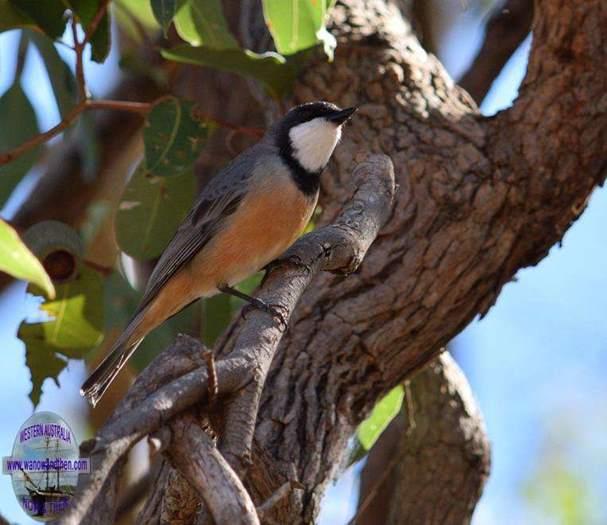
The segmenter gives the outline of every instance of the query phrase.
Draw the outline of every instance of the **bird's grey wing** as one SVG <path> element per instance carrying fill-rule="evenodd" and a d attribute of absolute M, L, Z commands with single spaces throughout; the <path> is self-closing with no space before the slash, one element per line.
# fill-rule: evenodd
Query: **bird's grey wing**
<path fill-rule="evenodd" d="M 139 307 L 138 313 L 152 301 L 167 282 L 188 262 L 197 254 L 221 227 L 225 221 L 237 208 L 246 193 L 248 182 L 254 171 L 254 165 L 270 152 L 267 145 L 260 143 L 240 155 L 213 178 L 202 191 L 191 211 L 180 226 L 162 254 L 151 275 Z"/>

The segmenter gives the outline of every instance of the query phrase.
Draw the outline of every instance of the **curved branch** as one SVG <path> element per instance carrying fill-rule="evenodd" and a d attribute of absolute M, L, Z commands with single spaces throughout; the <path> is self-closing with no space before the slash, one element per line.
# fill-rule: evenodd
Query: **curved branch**
<path fill-rule="evenodd" d="M 99 432 L 95 439 L 81 445 L 82 452 L 91 456 L 91 474 L 81 487 L 70 508 L 60 521 L 63 525 L 80 523 L 94 505 L 103 488 L 116 474 L 118 463 L 138 440 L 162 427 L 174 416 L 206 399 L 208 388 L 207 362 L 201 363 L 203 345 L 182 335 L 174 345 L 159 355 L 141 374 L 110 420 Z M 359 165 L 352 174 L 358 186 L 350 202 L 333 224 L 303 236 L 269 272 L 258 296 L 269 304 L 277 305 L 283 310 L 285 319 L 289 318 L 299 298 L 315 274 L 322 270 L 350 273 L 356 269 L 390 213 L 394 187 L 392 162 L 386 156 L 374 156 Z M 253 311 L 247 318 L 236 321 L 215 353 L 218 396 L 245 394 L 248 413 L 239 412 L 242 419 L 232 417 L 240 406 L 228 403 L 221 451 L 238 473 L 243 468 L 243 458 L 250 454 L 250 447 L 256 420 L 257 405 L 266 375 L 283 334 L 282 325 L 263 312 Z M 200 492 L 204 492 L 212 512 L 221 511 L 213 504 L 214 498 L 208 491 L 219 482 L 215 479 L 212 484 L 200 482 L 197 486 Z M 229 477 L 233 493 L 239 489 L 226 465 L 214 464 L 224 473 L 223 482 Z M 200 474 L 201 470 L 177 461 L 187 478 Z M 241 508 L 249 508 L 248 503 L 240 501 Z M 108 517 L 98 517 L 100 523 Z M 174 459 L 180 456 L 168 454 Z"/>
<path fill-rule="evenodd" d="M 246 481 L 255 502 L 261 501 L 283 483 L 295 478 L 306 487 L 303 498 L 287 501 L 272 513 L 276 522 L 307 523 L 315 518 L 326 484 L 339 473 L 350 435 L 380 396 L 434 358 L 475 316 L 485 314 L 517 270 L 540 259 L 578 215 L 591 190 L 605 178 L 607 124 L 604 97 L 607 79 L 604 30 L 607 14 L 599 0 L 572 3 L 561 0 L 538 0 L 529 73 L 516 106 L 492 119 L 482 119 L 469 95 L 453 83 L 437 60 L 423 51 L 393 3 L 379 0 L 350 0 L 336 3 L 334 19 L 340 21 L 331 28 L 339 42 L 333 65 L 318 60 L 305 69 L 295 89 L 295 102 L 326 98 L 344 106 L 358 104 L 360 108 L 335 155 L 336 163 L 323 183 L 325 218 L 331 219 L 347 197 L 346 188 L 353 159 L 370 151 L 384 151 L 394 160 L 397 184 L 395 211 L 355 275 L 345 281 L 325 274 L 318 275 L 307 289 L 272 365 L 261 400 L 253 448 L 254 453 Z"/>
<path fill-rule="evenodd" d="M 465 89 L 479 105 L 483 100 L 502 69 L 513 54 L 530 32 L 534 11 L 533 0 L 508 0 L 504 5 L 495 11 L 487 22 L 484 41 L 473 62 L 459 81 L 459 85 Z"/>
<path fill-rule="evenodd" d="M 356 525 L 380 523 L 395 525 L 410 523 L 412 517 L 425 524 L 456 525 L 469 522 L 489 472 L 490 450 L 483 421 L 464 375 L 448 353 L 444 353 L 406 383 L 406 401 L 401 412 L 369 454 L 369 458 L 361 476 L 361 492 Z"/>

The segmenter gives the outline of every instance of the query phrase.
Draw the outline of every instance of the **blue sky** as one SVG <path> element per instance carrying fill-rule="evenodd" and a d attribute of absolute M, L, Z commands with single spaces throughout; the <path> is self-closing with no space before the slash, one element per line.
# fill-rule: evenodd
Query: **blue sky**
<path fill-rule="evenodd" d="M 457 358 L 466 372 L 484 415 L 493 449 L 492 474 L 474 518 L 475 525 L 508 524 L 558 524 L 548 513 L 530 504 L 524 494 L 538 467 L 556 454 L 559 461 L 587 486 L 589 500 L 607 492 L 607 408 L 602 408 L 607 397 L 607 387 L 603 379 L 607 364 L 607 324 L 604 319 L 607 311 L 607 246 L 604 227 L 607 222 L 607 192 L 602 189 L 595 192 L 585 212 L 566 235 L 561 248 L 554 247 L 547 258 L 536 267 L 520 271 L 515 282 L 506 285 L 497 303 L 483 320 L 474 322 L 452 343 Z M 28 307 L 23 295 L 24 285 L 15 285 L 0 300 L 0 332 L 3 336 L 4 350 L 3 365 L 0 369 L 2 428 L 0 435 L 0 455 L 9 455 L 17 428 L 31 413 L 29 373 L 25 367 L 24 346 L 13 336 Z M 72 361 L 60 377 L 62 389 L 47 379 L 39 410 L 54 410 L 64 417 L 82 441 L 88 434 L 84 417 L 86 408 L 77 391 L 85 373 L 82 362 Z M 511 103 L 524 73 L 529 42 L 526 42 L 510 61 L 482 107 L 483 113 L 489 115 Z M 456 77 L 471 57 L 482 33 L 476 18 L 456 22 L 450 38 L 459 43 L 441 50 L 441 56 L 450 72 Z M 355 504 L 357 476 L 352 469 L 327 494 L 321 520 L 322 525 L 345 523 Z M 58 119 L 45 78 L 36 67 L 36 56 L 29 57 L 25 75 L 25 89 L 35 101 L 43 129 L 52 126 Z M 0 476 L 0 512 L 9 519 L 22 524 L 35 523 L 25 517 L 12 493 L 9 476 Z M 14 34 L 5 33 L 0 36 L 0 93 L 7 89 L 10 78 Z M 111 77 L 108 73 L 116 65 L 114 56 L 105 67 L 93 66 L 89 75 L 93 91 L 103 91 Z M 597 516 L 590 516 L 590 524 L 607 523 L 607 515 L 600 505 L 591 505 Z"/>

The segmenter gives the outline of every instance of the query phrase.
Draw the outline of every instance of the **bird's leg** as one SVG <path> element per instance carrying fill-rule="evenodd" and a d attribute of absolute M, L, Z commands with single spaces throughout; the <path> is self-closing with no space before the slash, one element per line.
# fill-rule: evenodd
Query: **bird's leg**
<path fill-rule="evenodd" d="M 226 285 L 218 287 L 219 291 L 226 294 L 231 295 L 247 302 L 250 307 L 256 308 L 271 315 L 272 317 L 277 318 L 286 330 L 287 325 L 287 321 L 283 313 L 279 311 L 280 305 L 271 305 L 258 298 L 250 296 L 236 289 Z"/>

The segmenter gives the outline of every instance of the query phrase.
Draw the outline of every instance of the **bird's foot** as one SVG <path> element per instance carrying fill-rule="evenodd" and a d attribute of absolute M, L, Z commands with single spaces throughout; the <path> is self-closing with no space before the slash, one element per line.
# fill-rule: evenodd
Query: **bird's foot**
<path fill-rule="evenodd" d="M 276 304 L 270 304 L 260 299 L 252 297 L 248 304 L 243 307 L 242 311 L 242 315 L 246 320 L 246 314 L 252 309 L 260 310 L 272 316 L 273 319 L 277 320 L 284 331 L 287 329 L 288 325 L 287 319 L 288 309 L 282 305 Z"/>

